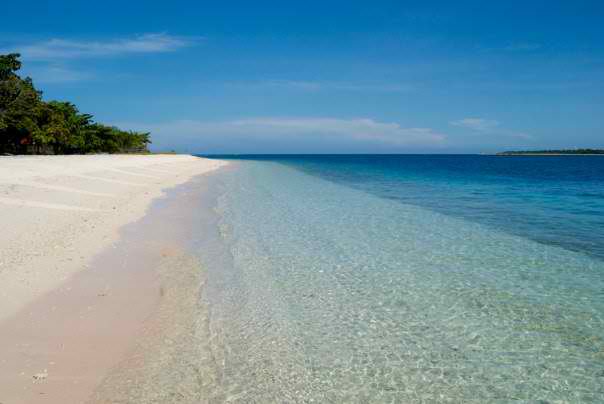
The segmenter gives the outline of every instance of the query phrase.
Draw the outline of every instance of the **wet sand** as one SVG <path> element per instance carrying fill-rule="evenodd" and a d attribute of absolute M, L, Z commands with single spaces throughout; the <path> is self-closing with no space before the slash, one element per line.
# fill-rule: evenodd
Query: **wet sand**
<path fill-rule="evenodd" d="M 183 358 L 189 358 L 191 338 L 203 338 L 203 322 L 199 323 L 199 298 L 203 284 L 203 268 L 192 251 L 195 240 L 193 229 L 199 204 L 203 203 L 202 190 L 203 176 L 192 180 L 194 168 L 188 171 L 189 183 L 174 188 L 155 202 L 143 217 L 121 228 L 101 252 L 82 259 L 86 264 L 70 273 L 59 286 L 26 300 L 25 304 L 5 316 L 0 323 L 0 400 L 1 404 L 36 403 L 122 402 L 153 402 L 158 393 L 148 386 L 161 386 L 166 399 L 155 402 L 194 402 L 200 399 L 198 384 L 199 369 L 192 365 L 182 366 Z M 161 376 L 170 374 L 170 369 L 178 369 L 180 383 L 161 382 Z M 48 261 L 56 262 L 57 256 L 48 255 Z M 188 385 L 182 374 L 190 373 Z M 173 394 L 173 388 L 184 390 Z M 37 262 L 45 262 L 42 254 Z M 77 246 L 78 233 L 73 236 Z M 139 399 L 130 400 L 134 393 Z"/>

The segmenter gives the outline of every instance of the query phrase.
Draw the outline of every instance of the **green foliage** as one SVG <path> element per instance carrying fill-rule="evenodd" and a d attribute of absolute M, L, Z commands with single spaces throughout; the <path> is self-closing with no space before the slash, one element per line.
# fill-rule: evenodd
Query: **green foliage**
<path fill-rule="evenodd" d="M 29 77 L 23 79 L 16 74 L 20 67 L 19 54 L 0 55 L 0 153 L 35 154 L 117 153 L 146 152 L 150 139 L 150 134 L 123 130 L 93 122 L 92 115 L 80 113 L 76 106 L 70 102 L 43 101 L 41 92 L 37 91 Z"/>
<path fill-rule="evenodd" d="M 604 149 L 589 149 L 572 149 L 550 150 L 533 150 L 513 151 L 509 151 L 498 153 L 498 155 L 506 156 L 507 155 L 595 155 L 599 155 L 604 154 Z"/>
<path fill-rule="evenodd" d="M 6 80 L 11 77 L 15 76 L 15 72 L 21 68 L 21 63 L 19 60 L 20 55 L 16 53 L 5 55 L 0 55 L 0 80 Z"/>

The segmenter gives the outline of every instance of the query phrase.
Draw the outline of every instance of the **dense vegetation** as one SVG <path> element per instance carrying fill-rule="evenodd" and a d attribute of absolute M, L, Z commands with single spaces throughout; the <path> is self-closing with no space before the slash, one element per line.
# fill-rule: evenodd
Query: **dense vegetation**
<path fill-rule="evenodd" d="M 563 149 L 561 150 L 544 150 L 522 151 L 509 151 L 498 153 L 498 155 L 561 155 L 559 154 L 566 155 L 570 154 L 575 155 L 583 155 L 604 154 L 604 149 Z"/>
<path fill-rule="evenodd" d="M 20 54 L 0 55 L 0 153 L 23 154 L 61 154 L 146 152 L 150 141 L 149 134 L 123 130 L 94 122 L 92 115 L 80 113 L 74 104 L 67 102 L 52 101 L 48 102 L 43 101 L 41 92 L 35 88 L 30 77 L 22 78 L 15 73 L 21 68 Z"/>

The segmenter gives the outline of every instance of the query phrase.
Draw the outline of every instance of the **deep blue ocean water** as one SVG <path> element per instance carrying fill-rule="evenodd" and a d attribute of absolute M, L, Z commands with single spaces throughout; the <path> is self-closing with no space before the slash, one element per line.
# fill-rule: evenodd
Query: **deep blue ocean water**
<path fill-rule="evenodd" d="M 250 402 L 604 402 L 604 157 L 388 156 L 355 156 L 238 156 L 231 167 L 210 179 L 222 247 L 202 252 L 209 272 L 204 298 L 210 308 L 213 352 L 221 378 L 210 395 L 218 400 Z"/>

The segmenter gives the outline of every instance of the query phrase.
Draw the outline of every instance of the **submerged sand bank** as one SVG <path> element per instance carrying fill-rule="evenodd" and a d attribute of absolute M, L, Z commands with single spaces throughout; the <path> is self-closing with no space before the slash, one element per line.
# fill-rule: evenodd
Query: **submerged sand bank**
<path fill-rule="evenodd" d="M 208 172 L 226 164 L 222 161 L 205 159 L 184 155 L 96 155 L 92 156 L 34 156 L 0 157 L 0 270 L 0 321 L 11 315 L 35 298 L 56 287 L 71 275 L 87 267 L 92 256 L 116 241 L 119 227 L 142 217 L 152 200 L 162 194 L 162 190 L 187 181 L 194 176 Z"/>

